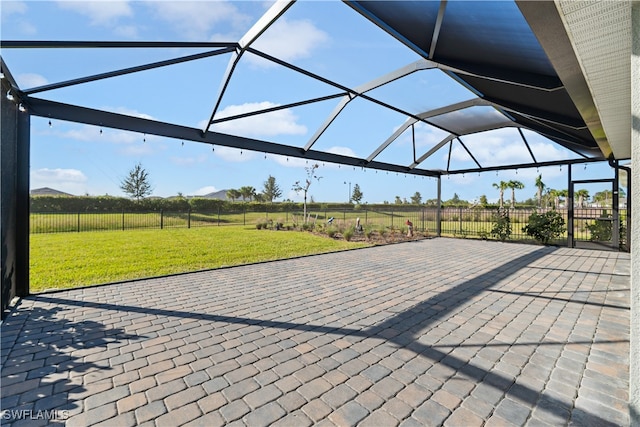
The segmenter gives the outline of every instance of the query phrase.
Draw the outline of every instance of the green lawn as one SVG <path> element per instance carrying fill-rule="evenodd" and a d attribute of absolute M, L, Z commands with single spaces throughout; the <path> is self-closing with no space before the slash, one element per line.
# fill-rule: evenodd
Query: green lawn
<path fill-rule="evenodd" d="M 215 227 L 94 232 L 75 233 L 33 234 L 30 238 L 30 292 L 67 288 L 206 269 L 336 251 L 368 246 L 363 243 L 339 241 L 305 232 L 257 230 L 254 226 Z"/>

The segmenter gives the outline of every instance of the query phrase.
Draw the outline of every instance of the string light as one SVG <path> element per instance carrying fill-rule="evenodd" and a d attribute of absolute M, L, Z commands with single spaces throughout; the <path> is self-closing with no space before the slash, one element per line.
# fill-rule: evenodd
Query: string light
<path fill-rule="evenodd" d="M 103 133 L 103 131 L 101 127 L 99 131 L 100 135 L 104 134 Z"/>
<path fill-rule="evenodd" d="M 26 111 L 26 109 L 21 102 L 18 107 L 19 111 L 24 112 Z"/>
<path fill-rule="evenodd" d="M 216 146 L 212 145 L 212 152 L 215 152 L 215 147 Z"/>
<path fill-rule="evenodd" d="M 181 146 L 184 146 L 184 141 L 181 141 Z"/>
<path fill-rule="evenodd" d="M 146 134 L 147 133 L 143 134 L 143 143 L 146 143 Z"/>
<path fill-rule="evenodd" d="M 51 128 L 52 127 L 52 123 L 50 119 L 48 122 L 49 127 Z"/>

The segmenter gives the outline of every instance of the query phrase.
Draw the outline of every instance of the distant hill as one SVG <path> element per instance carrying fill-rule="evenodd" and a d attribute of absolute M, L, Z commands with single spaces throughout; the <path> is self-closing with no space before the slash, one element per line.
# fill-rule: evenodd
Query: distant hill
<path fill-rule="evenodd" d="M 74 195 L 57 190 L 47 187 L 42 187 L 44 188 L 33 189 L 29 192 L 33 196 L 74 196 Z"/>
<path fill-rule="evenodd" d="M 202 198 L 213 199 L 224 200 L 228 200 L 227 196 L 226 194 L 228 190 L 220 190 L 215 192 L 214 192 L 203 195 L 193 196 L 189 196 L 189 198 Z"/>

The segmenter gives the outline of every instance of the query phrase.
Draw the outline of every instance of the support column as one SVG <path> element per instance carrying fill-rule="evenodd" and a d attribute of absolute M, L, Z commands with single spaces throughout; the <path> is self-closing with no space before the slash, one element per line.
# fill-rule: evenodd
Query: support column
<path fill-rule="evenodd" d="M 29 157 L 30 120 L 29 113 L 20 111 L 16 102 L 18 93 L 13 92 L 14 100 L 9 100 L 4 94 L 9 92 L 11 85 L 9 81 L 10 75 L 7 70 L 3 70 L 6 77 L 2 79 L 1 100 L 1 130 L 0 161 L 1 165 L 0 192 L 1 219 L 0 224 L 1 246 L 1 298 L 2 318 L 6 314 L 5 310 L 13 298 L 28 295 L 29 291 Z"/>
<path fill-rule="evenodd" d="M 441 237 L 441 175 L 438 175 L 437 180 L 437 200 L 436 223 L 436 235 L 437 237 Z"/>
<path fill-rule="evenodd" d="M 631 287 L 630 345 L 630 388 L 629 393 L 630 425 L 635 426 L 640 425 L 640 360 L 638 356 L 640 352 L 640 218 L 637 208 L 632 214 L 629 226 L 632 230 L 630 246 L 631 250 Z M 632 118 L 631 141 L 631 155 L 632 159 L 631 174 L 632 185 L 628 195 L 629 200 L 640 200 L 640 52 L 640 1 L 632 1 L 632 27 L 631 80 L 631 114 Z"/>
<path fill-rule="evenodd" d="M 568 170 L 567 174 L 568 184 L 567 209 L 567 245 L 571 248 L 575 246 L 574 239 L 574 189 L 572 179 L 572 165 L 568 163 Z"/>

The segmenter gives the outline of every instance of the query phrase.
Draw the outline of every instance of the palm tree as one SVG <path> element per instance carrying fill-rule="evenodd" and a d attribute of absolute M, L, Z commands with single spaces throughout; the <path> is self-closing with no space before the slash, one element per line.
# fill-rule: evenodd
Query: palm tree
<path fill-rule="evenodd" d="M 231 199 L 232 203 L 233 202 L 238 198 L 241 196 L 239 191 L 235 189 L 229 189 L 231 190 L 227 190 L 226 194 L 227 198 Z"/>
<path fill-rule="evenodd" d="M 578 199 L 578 203 L 579 207 L 583 208 L 585 203 L 585 201 L 589 199 L 589 194 L 588 190 L 584 189 L 580 189 L 575 192 L 574 197 L 575 195 Z"/>
<path fill-rule="evenodd" d="M 508 188 L 512 189 L 511 190 L 511 209 L 515 208 L 515 190 L 517 189 L 519 190 L 524 188 L 525 187 L 523 183 L 519 181 L 515 180 L 510 180 L 507 184 Z"/>
<path fill-rule="evenodd" d="M 563 197 L 566 199 L 568 196 L 568 190 L 566 189 L 562 190 L 559 190 L 557 191 L 558 195 L 558 200 Z M 565 206 L 566 208 L 566 205 Z"/>
<path fill-rule="evenodd" d="M 255 188 L 251 186 L 244 186 L 239 189 L 240 196 L 241 195 L 244 201 L 248 198 L 250 202 L 256 192 Z"/>
<path fill-rule="evenodd" d="M 560 190 L 558 190 L 550 188 L 551 189 L 548 189 L 546 194 L 548 198 L 547 201 L 553 200 L 553 206 L 555 209 L 559 209 L 560 197 Z"/>
<path fill-rule="evenodd" d="M 544 190 L 546 186 L 543 182 L 542 179 L 542 175 L 540 175 L 536 178 L 535 185 L 537 188 L 537 197 L 538 207 L 542 207 L 542 195 Z"/>
<path fill-rule="evenodd" d="M 500 208 L 502 209 L 504 205 L 504 192 L 508 187 L 508 182 L 502 181 L 499 182 L 501 183 L 494 183 L 492 184 L 494 188 L 499 189 L 500 195 L 500 199 L 499 204 L 500 202 Z"/>

